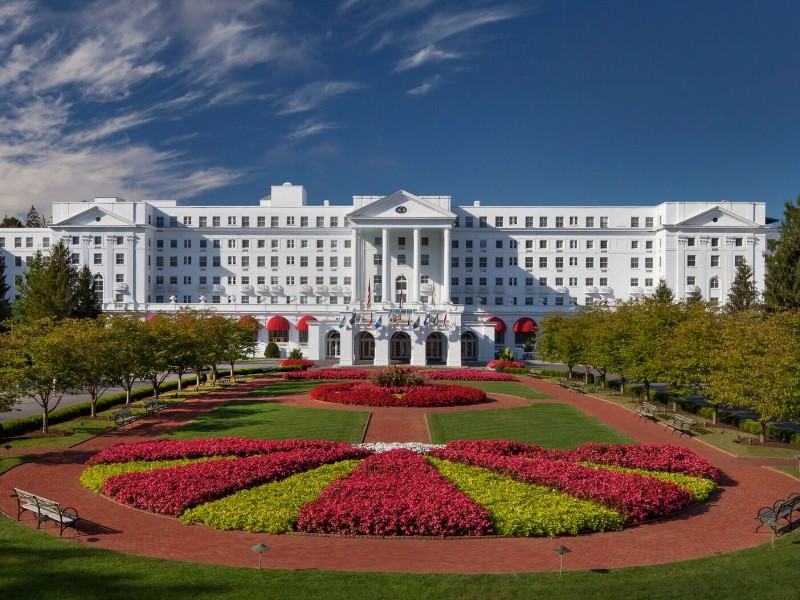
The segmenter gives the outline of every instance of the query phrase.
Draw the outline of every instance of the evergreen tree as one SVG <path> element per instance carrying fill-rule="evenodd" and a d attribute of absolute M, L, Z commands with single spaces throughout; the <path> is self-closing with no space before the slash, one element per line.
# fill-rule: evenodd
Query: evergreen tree
<path fill-rule="evenodd" d="M 102 305 L 100 297 L 96 294 L 94 278 L 92 273 L 88 266 L 84 265 L 77 274 L 75 286 L 72 301 L 72 317 L 80 319 L 84 318 L 93 319 L 98 317 L 102 311 Z"/>
<path fill-rule="evenodd" d="M 7 296 L 10 286 L 6 283 L 5 276 L 6 270 L 5 261 L 5 257 L 0 256 L 0 331 L 1 333 L 4 329 L 2 322 L 12 317 L 11 306 Z"/>
<path fill-rule="evenodd" d="M 25 226 L 17 217 L 11 216 L 9 217 L 6 213 L 1 221 L 0 219 L 0 228 L 21 228 Z"/>
<path fill-rule="evenodd" d="M 39 228 L 46 227 L 46 221 L 44 217 L 40 215 L 36 207 L 32 205 L 28 211 L 24 225 L 25 227 L 34 228 Z"/>
<path fill-rule="evenodd" d="M 780 234 L 780 240 L 776 249 L 772 252 L 765 255 L 766 270 L 764 303 L 768 310 L 775 311 L 790 308 L 800 308 L 800 196 L 793 205 L 789 200 L 784 204 L 784 216 L 779 228 Z"/>
<path fill-rule="evenodd" d="M 674 293 L 662 277 L 655 289 L 653 296 L 653 301 L 664 304 L 672 304 L 675 300 Z"/>
<path fill-rule="evenodd" d="M 50 256 L 45 258 L 39 250 L 35 253 L 22 282 L 19 288 L 19 297 L 14 306 L 14 311 L 20 321 L 27 323 L 32 323 L 42 318 L 51 317 L 58 320 L 72 316 L 77 275 L 75 267 L 71 264 L 69 251 L 64 242 L 60 241 L 51 247 Z"/>
<path fill-rule="evenodd" d="M 726 311 L 730 313 L 740 312 L 751 308 L 758 303 L 759 291 L 753 279 L 753 268 L 743 259 L 737 267 L 735 278 L 732 284 L 727 298 Z"/>

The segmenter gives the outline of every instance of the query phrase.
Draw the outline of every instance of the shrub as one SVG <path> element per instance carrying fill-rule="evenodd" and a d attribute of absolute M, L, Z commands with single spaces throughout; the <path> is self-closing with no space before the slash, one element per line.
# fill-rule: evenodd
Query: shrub
<path fill-rule="evenodd" d="M 279 364 L 279 368 L 290 368 L 298 370 L 304 370 L 309 368 L 313 366 L 314 362 L 310 360 L 306 359 L 298 358 L 300 359 L 292 358 L 282 360 Z"/>
<path fill-rule="evenodd" d="M 288 358 L 291 359 L 298 360 L 303 358 L 303 354 L 301 349 L 296 347 L 289 352 Z"/>
<path fill-rule="evenodd" d="M 507 360 L 502 359 L 498 360 L 493 360 L 487 363 L 487 368 L 492 369 L 499 370 L 501 369 L 506 370 L 510 368 L 522 368 L 525 366 L 523 362 L 509 359 Z"/>
<path fill-rule="evenodd" d="M 499 355 L 499 357 L 498 357 L 500 361 L 513 361 L 514 357 L 513 352 L 510 347 L 506 347 Z"/>
<path fill-rule="evenodd" d="M 280 358 L 280 350 L 278 346 L 275 342 L 269 342 L 265 348 L 264 354 L 265 358 Z"/>
<path fill-rule="evenodd" d="M 370 380 L 374 385 L 385 388 L 394 387 L 407 387 L 423 385 L 428 382 L 424 373 L 414 368 L 406 368 L 395 366 L 376 370 L 370 375 Z"/>
<path fill-rule="evenodd" d="M 486 401 L 486 393 L 476 388 L 451 385 L 429 385 L 405 387 L 388 387 L 376 386 L 371 383 L 348 382 L 344 383 L 326 384 L 318 386 L 311 391 L 311 397 L 317 400 L 342 404 L 376 406 L 450 406 L 474 404 Z"/>

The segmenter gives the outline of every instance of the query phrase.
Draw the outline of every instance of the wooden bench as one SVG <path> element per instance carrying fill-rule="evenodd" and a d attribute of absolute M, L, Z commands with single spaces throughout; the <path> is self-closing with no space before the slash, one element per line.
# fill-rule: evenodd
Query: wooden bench
<path fill-rule="evenodd" d="M 528 377 L 537 379 L 541 379 L 542 377 L 542 371 L 539 369 L 530 369 L 526 375 Z"/>
<path fill-rule="evenodd" d="M 150 400 L 144 400 L 143 404 L 145 411 L 145 415 L 150 415 L 155 414 L 168 407 L 168 404 L 162 403 L 156 399 L 152 399 Z"/>
<path fill-rule="evenodd" d="M 656 420 L 658 412 L 658 408 L 650 403 L 645 401 L 638 405 L 634 408 L 634 412 L 637 417 Z"/>
<path fill-rule="evenodd" d="M 777 500 L 772 507 L 765 507 L 760 509 L 756 517 L 761 522 L 756 529 L 756 533 L 762 526 L 766 525 L 777 530 L 779 520 L 785 520 L 791 528 L 793 524 L 793 516 L 794 512 L 800 510 L 800 494 L 796 493 L 791 495 L 785 500 Z"/>
<path fill-rule="evenodd" d="M 697 423 L 694 419 L 675 413 L 677 414 L 670 415 L 664 422 L 665 428 L 672 429 L 674 434 L 676 432 L 680 433 L 679 437 L 683 435 L 690 435 L 692 430 L 697 424 Z"/>
<path fill-rule="evenodd" d="M 248 382 L 246 377 L 242 375 L 234 376 L 234 380 L 235 384 L 239 384 Z"/>
<path fill-rule="evenodd" d="M 568 387 L 572 390 L 580 393 L 584 393 L 586 384 L 583 382 L 578 382 L 574 383 L 570 383 Z"/>
<path fill-rule="evenodd" d="M 567 388 L 568 386 L 568 380 L 566 377 L 562 377 L 556 381 L 556 385 L 561 386 L 559 387 Z"/>
<path fill-rule="evenodd" d="M 21 520 L 22 512 L 29 511 L 33 513 L 37 516 L 37 530 L 43 522 L 51 521 L 59 524 L 60 528 L 60 536 L 63 536 L 64 529 L 68 527 L 74 527 L 79 518 L 77 510 L 71 507 L 61 508 L 59 503 L 19 489 L 14 488 L 14 492 L 16 496 L 18 504 L 18 520 Z"/>
<path fill-rule="evenodd" d="M 125 407 L 115 412 L 108 417 L 115 422 L 114 429 L 120 428 L 136 421 L 140 418 L 140 415 L 133 413 L 129 407 Z"/>

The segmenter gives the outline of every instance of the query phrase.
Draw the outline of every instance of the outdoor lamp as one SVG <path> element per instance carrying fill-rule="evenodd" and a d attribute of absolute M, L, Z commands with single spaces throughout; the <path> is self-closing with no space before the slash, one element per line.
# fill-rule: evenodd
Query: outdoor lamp
<path fill-rule="evenodd" d="M 259 557 L 259 570 L 263 569 L 262 568 L 262 559 L 263 553 L 269 550 L 271 546 L 261 543 L 256 545 L 251 548 L 252 551 L 258 553 Z"/>
<path fill-rule="evenodd" d="M 570 549 L 562 545 L 561 545 L 553 549 L 560 555 L 560 564 L 559 577 L 561 577 L 563 572 L 563 558 L 564 554 L 572 552 Z"/>

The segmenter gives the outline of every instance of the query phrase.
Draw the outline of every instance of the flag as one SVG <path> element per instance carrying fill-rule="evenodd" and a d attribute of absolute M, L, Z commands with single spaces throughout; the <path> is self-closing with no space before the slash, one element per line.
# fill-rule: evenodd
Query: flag
<path fill-rule="evenodd" d="M 431 303 L 434 308 L 436 303 L 435 298 L 435 283 L 433 283 L 432 286 Z"/>
<path fill-rule="evenodd" d="M 364 322 L 365 317 L 365 313 L 363 311 L 360 315 L 359 321 L 359 325 L 362 325 Z"/>
<path fill-rule="evenodd" d="M 446 313 L 444 316 L 443 322 L 443 326 L 447 326 L 447 321 L 448 317 Z"/>
<path fill-rule="evenodd" d="M 430 318 L 430 313 L 427 313 L 424 321 L 423 325 L 426 326 L 428 325 L 431 317 Z"/>
<path fill-rule="evenodd" d="M 418 316 L 415 321 L 413 325 L 413 329 L 416 329 L 420 327 L 420 317 Z"/>
<path fill-rule="evenodd" d="M 343 329 L 345 326 L 346 321 L 346 317 L 344 315 L 341 319 L 341 320 L 338 325 L 339 330 L 340 329 Z"/>
<path fill-rule="evenodd" d="M 371 282 L 369 282 L 368 285 L 368 291 L 366 304 L 366 308 L 368 311 L 371 307 L 372 296 L 371 293 Z"/>
<path fill-rule="evenodd" d="M 402 312 L 398 312 L 395 320 L 395 324 L 402 324 Z"/>
<path fill-rule="evenodd" d="M 410 326 L 411 324 L 411 312 L 409 311 L 408 313 L 407 326 Z"/>
<path fill-rule="evenodd" d="M 404 294 L 401 293 L 400 296 L 399 304 L 399 308 L 402 309 L 403 305 L 403 298 Z"/>
<path fill-rule="evenodd" d="M 356 312 L 357 311 L 353 310 L 352 315 L 349 321 L 349 323 L 352 327 L 355 324 L 356 320 Z"/>
<path fill-rule="evenodd" d="M 374 326 L 374 329 L 380 329 L 382 325 L 382 316 L 380 316 Z"/>
<path fill-rule="evenodd" d="M 371 327 L 373 324 L 373 315 L 371 311 L 370 313 L 370 317 L 368 325 L 369 326 Z"/>
<path fill-rule="evenodd" d="M 434 316 L 432 322 L 433 325 L 435 325 L 438 323 L 438 319 L 439 317 L 438 313 L 435 315 Z"/>

